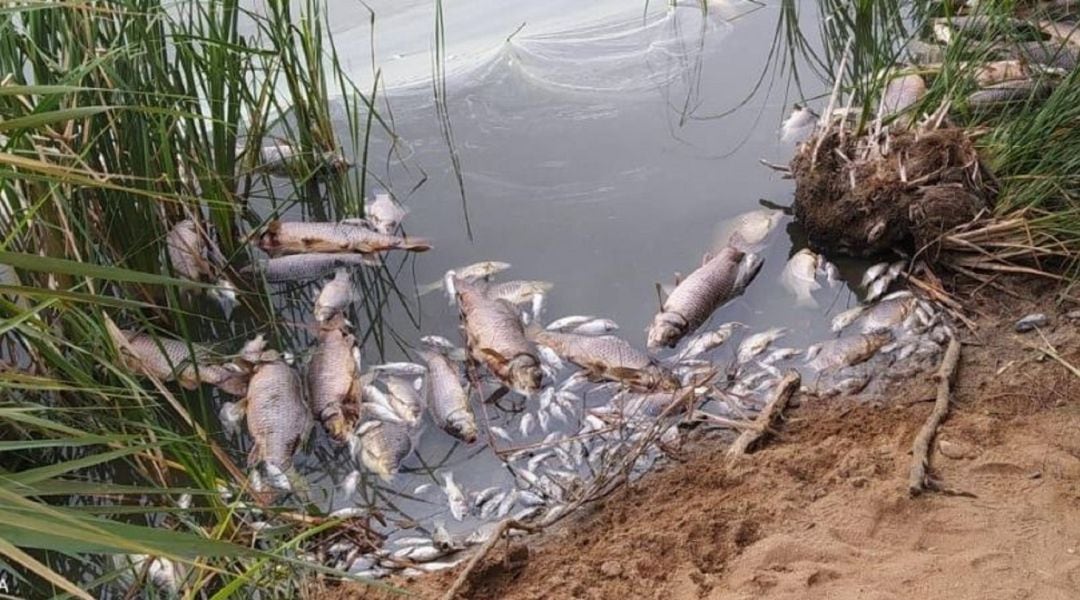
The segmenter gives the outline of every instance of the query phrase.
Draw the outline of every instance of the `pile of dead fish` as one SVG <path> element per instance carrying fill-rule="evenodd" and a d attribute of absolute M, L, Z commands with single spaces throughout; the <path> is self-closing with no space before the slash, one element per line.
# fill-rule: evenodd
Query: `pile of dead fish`
<path fill-rule="evenodd" d="M 429 244 L 397 234 L 405 211 L 386 195 L 371 202 L 365 219 L 335 223 L 272 222 L 257 238 L 259 247 L 270 255 L 260 267 L 269 279 L 314 279 L 330 274 L 311 306 L 316 336 L 301 370 L 294 355 L 269 349 L 262 336 L 247 342 L 236 354 L 222 356 L 182 341 L 114 328 L 113 337 L 132 371 L 191 389 L 205 382 L 239 399 L 222 405 L 221 422 L 235 433 L 245 419 L 253 490 L 276 496 L 305 487 L 292 463 L 317 423 L 325 432 L 325 443 L 347 448 L 355 466 L 340 484 L 350 498 L 367 472 L 390 482 L 409 459 L 427 422 L 463 444 L 485 443 L 505 467 L 486 488 L 466 489 L 448 469 L 411 492 L 417 498 L 439 497 L 445 517 L 423 527 L 424 535 L 400 536 L 374 552 L 344 547 L 322 551 L 317 560 L 362 576 L 378 577 L 402 569 L 412 574 L 456 565 L 462 549 L 485 540 L 498 520 L 509 517 L 546 525 L 647 469 L 666 452 L 678 447 L 686 426 L 729 429 L 753 418 L 786 368 L 800 369 L 807 392 L 821 395 L 862 390 L 892 360 L 936 356 L 947 332 L 935 308 L 907 292 L 887 292 L 906 264 L 883 264 L 870 268 L 863 283 L 868 290 L 866 302 L 837 316 L 832 325 L 840 336 L 805 349 L 775 346 L 788 332 L 778 328 L 750 334 L 736 321 L 702 329 L 723 306 L 740 295 L 755 279 L 764 261 L 760 258 L 783 214 L 762 209 L 738 216 L 720 230 L 719 243 L 704 256 L 703 263 L 669 289 L 640 346 L 618 335 L 619 325 L 598 315 L 571 315 L 543 324 L 545 300 L 553 285 L 544 281 L 498 280 L 511 265 L 490 260 L 452 270 L 437 284 L 460 310 L 461 343 L 434 334 L 421 337 L 415 355 L 420 361 L 366 366 L 346 315 L 357 294 L 350 270 L 392 250 L 426 250 Z M 800 250 L 787 263 L 779 280 L 800 305 L 816 305 L 817 290 L 839 284 L 835 266 L 809 250 Z M 206 248 L 188 257 L 192 244 L 170 246 L 174 263 L 206 261 Z M 476 415 L 509 399 L 517 410 L 499 423 Z M 449 521 L 479 523 L 471 534 L 451 534 L 445 524 Z M 718 353 L 736 335 L 741 337 L 731 360 Z M 178 238 L 192 226 L 185 220 L 169 236 Z M 347 507 L 335 514 L 345 517 L 364 509 Z M 278 267 L 282 259 L 311 263 Z"/>

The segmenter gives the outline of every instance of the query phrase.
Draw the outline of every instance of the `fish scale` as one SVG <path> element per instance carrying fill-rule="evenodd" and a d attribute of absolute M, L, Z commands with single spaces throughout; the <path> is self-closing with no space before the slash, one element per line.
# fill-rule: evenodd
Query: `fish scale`
<path fill-rule="evenodd" d="M 311 413 L 303 400 L 299 376 L 281 360 L 256 366 L 248 389 L 247 402 L 247 426 L 254 443 L 249 458 L 249 464 L 254 464 L 261 460 L 286 471 L 291 466 L 293 454 L 306 437 L 312 425 Z"/>
<path fill-rule="evenodd" d="M 259 240 L 260 248 L 272 255 L 312 252 L 327 253 L 357 252 L 369 254 L 394 249 L 421 251 L 431 249 L 427 241 L 378 232 L 354 223 L 340 222 L 285 222 L 276 220 L 271 222 Z"/>
<path fill-rule="evenodd" d="M 475 419 L 469 405 L 468 396 L 460 383 L 458 371 L 452 363 L 443 355 L 428 351 L 419 352 L 428 365 L 428 375 L 425 381 L 425 390 L 429 410 L 437 425 L 452 435 L 469 443 L 475 441 L 477 429 Z"/>
<path fill-rule="evenodd" d="M 656 315 L 649 329 L 649 347 L 654 348 L 662 346 L 672 347 L 684 336 L 694 331 L 707 320 L 719 305 L 733 297 L 737 291 L 740 263 L 745 256 L 743 252 L 727 246 L 693 272 L 675 288 L 663 304 L 661 312 Z M 674 316 L 685 323 L 671 328 L 669 319 Z"/>
<path fill-rule="evenodd" d="M 307 383 L 312 411 L 325 428 L 332 439 L 342 443 L 354 426 L 359 415 L 359 404 L 362 399 L 361 387 L 357 381 L 357 366 L 354 354 L 355 338 L 340 328 L 324 327 L 319 333 L 319 339 L 307 368 Z"/>
<path fill-rule="evenodd" d="M 456 279 L 455 286 L 470 355 L 510 388 L 527 395 L 537 390 L 541 381 L 540 362 L 534 349 L 525 336 L 523 326 L 515 308 L 505 300 L 493 300 L 484 294 L 483 288 L 472 282 Z M 515 364 L 519 357 L 527 357 L 523 364 Z"/>

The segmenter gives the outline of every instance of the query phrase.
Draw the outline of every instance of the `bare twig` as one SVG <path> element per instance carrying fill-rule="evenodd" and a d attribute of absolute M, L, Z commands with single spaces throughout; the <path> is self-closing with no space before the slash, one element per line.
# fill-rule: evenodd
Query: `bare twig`
<path fill-rule="evenodd" d="M 949 344 L 935 377 L 938 381 L 938 390 L 934 408 L 915 439 L 912 451 L 913 455 L 909 478 L 909 493 L 916 497 L 928 488 L 927 468 L 929 463 L 929 450 L 937 429 L 948 413 L 951 395 L 952 382 L 955 376 L 960 356 L 960 343 L 955 336 L 950 336 Z"/>
<path fill-rule="evenodd" d="M 752 426 L 743 431 L 728 450 L 727 455 L 729 459 L 736 459 L 746 454 L 749 447 L 765 435 L 771 428 L 774 421 L 780 416 L 790 400 L 801 384 L 801 378 L 797 371 L 789 370 L 777 384 L 772 397 L 754 422 Z"/>
<path fill-rule="evenodd" d="M 507 531 L 516 529 L 532 533 L 539 529 L 514 519 L 505 519 L 498 524 L 487 541 L 480 547 L 466 565 L 453 584 L 442 596 L 442 600 L 453 600 L 482 560 L 494 547 Z"/>

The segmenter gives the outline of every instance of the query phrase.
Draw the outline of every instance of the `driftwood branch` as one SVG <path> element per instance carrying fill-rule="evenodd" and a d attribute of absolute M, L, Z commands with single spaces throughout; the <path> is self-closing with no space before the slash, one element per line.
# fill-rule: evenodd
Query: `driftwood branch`
<path fill-rule="evenodd" d="M 952 390 L 952 383 L 956 373 L 960 355 L 960 344 L 955 336 L 951 336 L 945 355 L 935 376 L 938 382 L 937 398 L 933 409 L 914 441 L 912 451 L 913 455 L 908 484 L 909 493 L 913 496 L 917 496 L 930 487 L 927 475 L 927 468 L 929 464 L 929 450 L 937 429 L 948 413 Z"/>
<path fill-rule="evenodd" d="M 456 579 L 453 584 L 442 596 L 442 600 L 453 600 L 466 583 L 469 577 L 485 557 L 503 537 L 506 532 L 515 529 L 530 532 L 536 532 L 537 528 L 514 519 L 505 519 L 498 524 L 487 541 L 479 548 Z"/>
<path fill-rule="evenodd" d="M 746 454 L 749 447 L 760 439 L 771 429 L 774 422 L 778 419 L 801 384 L 801 378 L 797 371 L 789 370 L 778 383 L 771 398 L 752 425 L 743 431 L 728 450 L 727 455 L 729 459 L 735 459 Z"/>

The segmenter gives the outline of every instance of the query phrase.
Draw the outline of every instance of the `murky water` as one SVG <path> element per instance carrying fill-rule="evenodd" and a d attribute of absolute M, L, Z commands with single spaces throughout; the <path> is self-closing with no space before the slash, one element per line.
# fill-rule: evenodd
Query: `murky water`
<path fill-rule="evenodd" d="M 758 94 L 735 112 L 762 75 L 777 19 L 775 10 L 746 3 L 714 3 L 706 14 L 697 6 L 644 5 L 632 2 L 498 2 L 476 0 L 445 5 L 447 107 L 461 169 L 462 194 L 432 97 L 431 76 L 434 12 L 430 2 L 376 2 L 375 57 L 371 56 L 369 15 L 344 2 L 330 6 L 338 48 L 361 88 L 372 81 L 372 61 L 381 68 L 399 144 L 394 154 L 385 135 L 374 140 L 372 171 L 411 211 L 406 231 L 432 239 L 436 249 L 410 260 L 397 280 L 401 289 L 438 280 L 446 270 L 481 260 L 503 260 L 514 266 L 499 279 L 539 279 L 554 283 L 543 319 L 550 320 L 573 313 L 610 317 L 622 326 L 619 335 L 644 348 L 645 329 L 658 306 L 656 286 L 697 267 L 724 220 L 761 207 L 760 200 L 789 206 L 794 186 L 758 162 L 787 163 L 793 146 L 780 142 L 776 131 L 789 106 L 782 94 Z M 388 485 L 369 478 L 359 501 L 335 491 L 352 466 L 344 451 L 319 450 L 301 462 L 317 497 L 334 509 L 372 500 L 426 524 L 432 518 L 450 522 L 452 531 L 469 531 L 477 522 L 453 523 L 439 488 L 413 493 L 419 485 L 436 481 L 431 472 L 452 470 L 459 485 L 473 491 L 510 482 L 509 475 L 484 440 L 466 447 L 429 423 L 399 475 Z M 828 318 L 858 301 L 849 286 L 826 287 L 815 294 L 821 308 L 799 308 L 777 279 L 788 258 L 803 245 L 797 228 L 786 217 L 762 253 L 764 268 L 744 295 L 715 313 L 712 324 L 737 320 L 749 326 L 715 356 L 730 361 L 741 336 L 773 327 L 791 328 L 782 345 L 802 348 L 830 336 Z M 404 345 L 415 345 L 420 335 L 437 334 L 459 341 L 457 310 L 438 292 L 418 298 L 419 331 L 398 299 L 390 301 L 385 317 Z M 513 431 L 521 418 L 492 407 L 476 415 Z M 402 359 L 405 352 L 390 346 L 386 359 Z M 364 350 L 369 363 L 377 358 L 371 343 Z M 519 443 L 540 441 L 544 434 L 534 434 Z M 300 218 L 299 208 L 286 216 Z"/>

